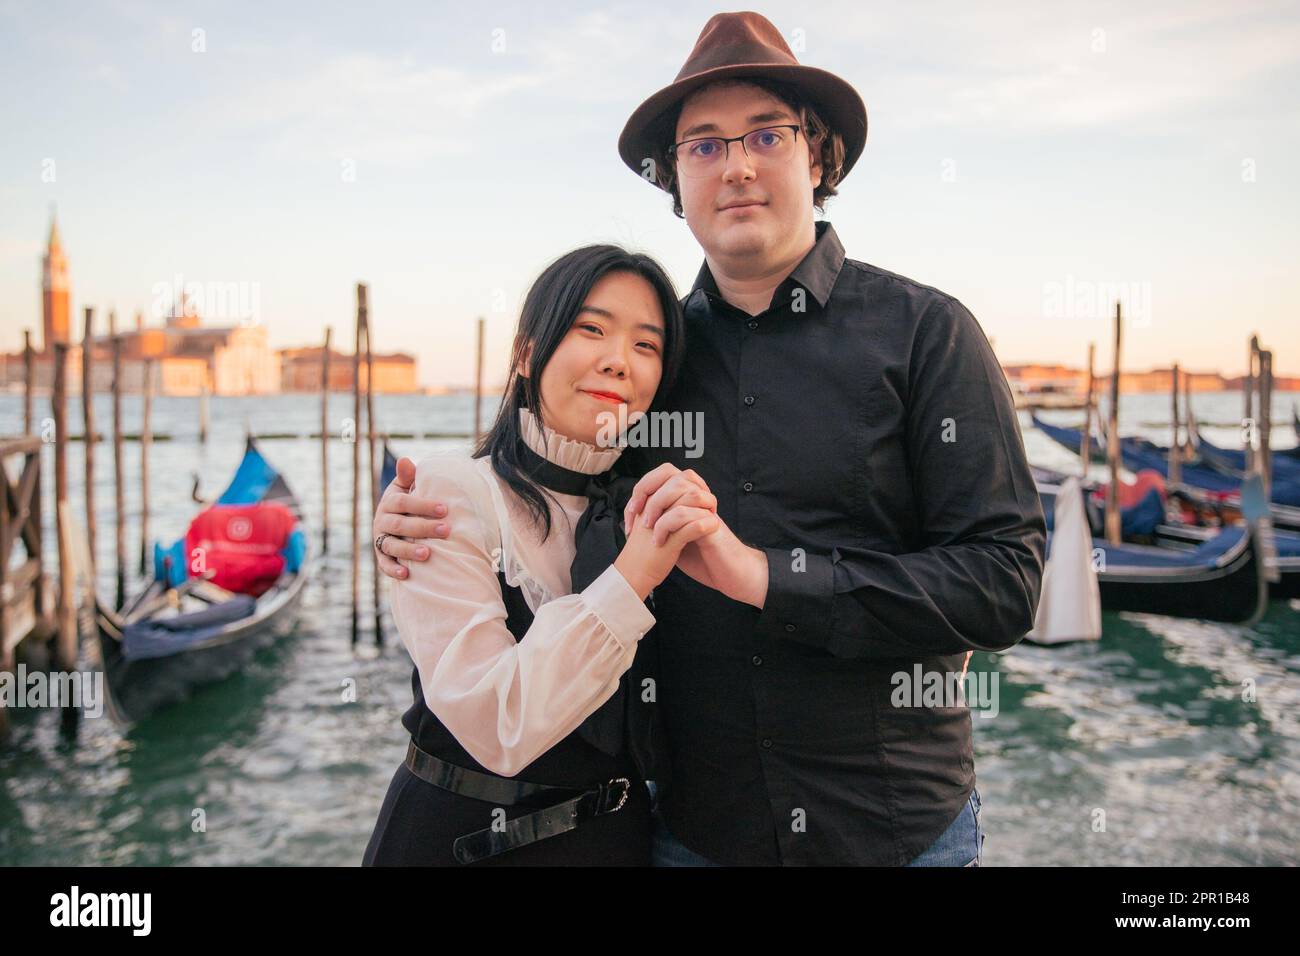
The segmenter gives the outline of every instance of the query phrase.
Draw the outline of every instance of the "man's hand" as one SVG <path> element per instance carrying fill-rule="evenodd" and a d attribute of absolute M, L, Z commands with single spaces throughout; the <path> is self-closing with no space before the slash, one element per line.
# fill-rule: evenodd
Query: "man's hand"
<path fill-rule="evenodd" d="M 660 519 L 653 530 L 635 521 L 627 535 L 627 540 L 614 565 L 642 600 L 668 575 L 676 564 L 683 548 L 711 533 L 718 527 L 719 520 L 713 511 L 682 505 L 671 508 Z M 656 535 L 663 535 L 664 541 L 655 541 Z"/>
<path fill-rule="evenodd" d="M 446 517 L 447 511 L 445 504 L 411 494 L 416 472 L 415 462 L 405 456 L 398 460 L 396 477 L 384 492 L 374 516 L 373 527 L 375 537 L 386 532 L 382 550 L 376 554 L 377 565 L 384 574 L 397 579 L 404 579 L 409 572 L 398 559 L 422 561 L 429 559 L 430 550 L 426 545 L 413 543 L 406 539 L 435 538 L 446 538 L 449 530 L 445 522 L 438 520 Z"/>
<path fill-rule="evenodd" d="M 732 599 L 762 608 L 766 599 L 768 576 L 766 555 L 761 551 L 747 546 L 719 519 L 713 531 L 684 545 L 676 566 L 695 580 L 724 594 Z M 645 475 L 637 484 L 625 512 L 625 527 L 639 525 L 653 528 L 655 542 L 660 543 L 677 529 L 677 515 L 687 516 L 694 508 L 716 512 L 716 497 L 711 494 L 702 478 L 692 470 L 683 471 L 666 462 Z"/>
<path fill-rule="evenodd" d="M 747 546 L 736 537 L 725 523 L 718 519 L 718 526 L 714 533 L 685 545 L 676 566 L 696 581 L 722 593 L 733 600 L 760 608 L 765 604 L 768 586 L 768 564 L 766 554 L 761 550 Z"/>

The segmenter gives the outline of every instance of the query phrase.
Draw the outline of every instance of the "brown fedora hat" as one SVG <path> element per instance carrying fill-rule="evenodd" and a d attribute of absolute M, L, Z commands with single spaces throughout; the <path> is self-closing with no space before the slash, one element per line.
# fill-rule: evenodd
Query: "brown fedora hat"
<path fill-rule="evenodd" d="M 785 82 L 802 90 L 829 125 L 844 138 L 845 156 L 840 179 L 847 175 L 864 148 L 867 132 L 866 108 L 860 96 L 850 84 L 828 71 L 799 64 L 780 32 L 768 19 L 754 12 L 718 13 L 707 22 L 674 82 L 652 95 L 634 111 L 619 137 L 618 150 L 627 167 L 641 176 L 645 159 L 654 159 L 673 130 L 667 129 L 668 111 L 695 90 L 714 81 L 731 78 L 760 77 Z"/>

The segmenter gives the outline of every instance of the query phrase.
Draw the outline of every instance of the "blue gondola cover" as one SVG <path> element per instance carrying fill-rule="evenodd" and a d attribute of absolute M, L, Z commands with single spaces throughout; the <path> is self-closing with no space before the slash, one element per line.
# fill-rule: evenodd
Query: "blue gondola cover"
<path fill-rule="evenodd" d="M 154 577 L 160 581 L 166 579 L 169 586 L 174 587 L 184 582 L 188 576 L 188 567 L 185 554 L 185 538 L 180 538 L 165 550 L 159 542 L 154 542 Z M 171 557 L 170 573 L 166 568 L 165 561 L 167 557 Z"/>
<path fill-rule="evenodd" d="M 231 622 L 252 615 L 256 606 L 256 599 L 246 595 L 237 595 L 228 601 L 191 613 L 163 619 L 151 619 L 126 626 L 123 630 L 122 644 L 124 657 L 128 660 L 138 660 L 168 656 L 177 653 L 218 633 Z"/>
<path fill-rule="evenodd" d="M 254 504 L 263 500 L 268 490 L 279 476 L 275 469 L 267 462 L 257 450 L 250 445 L 229 485 L 218 500 L 217 504 L 229 505 Z"/>

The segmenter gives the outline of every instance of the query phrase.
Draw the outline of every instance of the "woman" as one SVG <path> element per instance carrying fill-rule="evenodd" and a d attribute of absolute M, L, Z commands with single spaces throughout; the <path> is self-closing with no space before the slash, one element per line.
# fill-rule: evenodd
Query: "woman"
<path fill-rule="evenodd" d="M 365 865 L 649 865 L 650 810 L 646 779 L 663 779 L 662 738 L 656 712 L 649 592 L 673 569 L 683 547 L 717 530 L 716 499 L 699 485 L 683 491 L 656 525 L 658 535 L 638 522 L 624 536 L 621 513 L 635 479 L 614 472 L 621 448 L 601 445 L 623 404 L 631 422 L 650 409 L 657 390 L 668 386 L 680 363 L 684 322 L 671 281 L 652 258 L 602 244 L 569 252 L 546 269 L 525 297 L 501 411 L 472 458 L 429 458 L 418 464 L 414 492 L 442 500 L 458 517 L 446 539 L 438 539 L 432 558 L 392 586 L 391 610 L 413 662 L 414 702 L 401 719 L 412 738 L 406 759 L 393 777 L 365 854 Z"/>

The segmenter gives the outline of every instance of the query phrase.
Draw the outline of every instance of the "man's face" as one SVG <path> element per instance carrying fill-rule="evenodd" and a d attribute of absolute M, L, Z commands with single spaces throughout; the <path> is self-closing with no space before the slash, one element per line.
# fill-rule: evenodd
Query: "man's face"
<path fill-rule="evenodd" d="M 730 143 L 725 161 L 719 164 L 717 172 L 702 178 L 678 177 L 678 187 L 687 224 L 710 259 L 725 263 L 741 260 L 758 268 L 783 261 L 794 250 L 802 248 L 813 228 L 813 189 L 821 182 L 821 163 L 813 159 L 801 129 L 787 162 L 757 169 L 740 142 Z M 684 102 L 675 131 L 675 142 L 709 136 L 735 137 L 763 127 L 799 123 L 799 117 L 785 103 L 758 87 L 740 82 L 718 82 L 695 92 Z"/>

